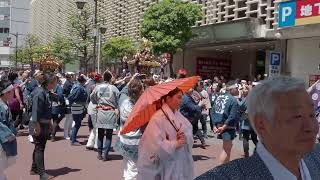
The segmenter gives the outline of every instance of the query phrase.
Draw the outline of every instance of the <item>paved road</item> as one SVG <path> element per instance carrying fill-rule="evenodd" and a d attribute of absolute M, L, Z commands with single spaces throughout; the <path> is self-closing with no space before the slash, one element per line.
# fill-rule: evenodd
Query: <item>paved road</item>
<path fill-rule="evenodd" d="M 111 161 L 104 162 L 96 160 L 96 152 L 85 150 L 85 146 L 72 147 L 68 141 L 63 139 L 63 132 L 58 132 L 57 135 L 59 140 L 55 142 L 48 141 L 45 153 L 45 162 L 47 173 L 55 176 L 54 180 L 83 180 L 87 179 L 102 180 L 108 179 L 117 180 L 121 180 L 122 176 L 123 166 L 122 157 L 115 152 L 111 152 Z M 8 180 L 38 180 L 39 176 L 32 176 L 28 174 L 31 166 L 31 159 L 34 146 L 28 142 L 25 130 L 18 138 L 18 151 L 19 155 L 16 164 L 10 167 L 6 172 Z M 207 140 L 208 147 L 204 150 L 199 147 L 199 142 L 194 145 L 193 156 L 195 163 L 195 175 L 197 176 L 216 166 L 218 162 L 218 156 L 221 146 L 221 142 L 213 137 Z M 232 154 L 232 160 L 241 157 L 242 153 L 242 149 L 241 142 L 237 139 Z M 80 141 L 85 143 L 88 133 L 88 129 L 84 124 L 79 131 Z"/>

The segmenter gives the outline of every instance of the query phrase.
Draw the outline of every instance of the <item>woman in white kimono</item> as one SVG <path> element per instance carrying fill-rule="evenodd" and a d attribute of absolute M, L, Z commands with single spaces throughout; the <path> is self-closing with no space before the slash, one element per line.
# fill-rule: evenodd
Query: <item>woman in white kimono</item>
<path fill-rule="evenodd" d="M 140 140 L 138 162 L 138 179 L 141 180 L 191 180 L 194 178 L 194 174 L 192 152 L 193 141 L 192 126 L 188 120 L 178 111 L 182 100 L 182 93 L 180 89 L 175 89 L 162 99 L 163 103 L 162 107 L 153 115 Z"/>

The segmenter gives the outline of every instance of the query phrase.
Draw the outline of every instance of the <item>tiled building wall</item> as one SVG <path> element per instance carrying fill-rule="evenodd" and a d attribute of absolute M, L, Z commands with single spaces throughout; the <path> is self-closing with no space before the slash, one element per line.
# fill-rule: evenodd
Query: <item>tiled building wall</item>
<path fill-rule="evenodd" d="M 143 14 L 146 9 L 151 5 L 158 2 L 155 0 L 100 0 L 98 4 L 99 12 L 98 10 L 98 15 L 107 27 L 106 37 L 109 38 L 112 36 L 120 35 L 125 35 L 129 36 L 132 40 L 139 40 L 139 27 L 142 20 Z"/>
<path fill-rule="evenodd" d="M 39 37 L 43 43 L 47 43 L 51 41 L 56 35 L 67 36 L 68 32 L 69 25 L 68 24 L 69 18 L 71 13 L 76 13 L 76 6 L 73 0 L 33 0 L 31 3 L 31 32 Z"/>
<path fill-rule="evenodd" d="M 277 27 L 277 22 L 276 20 L 278 16 L 277 8 L 279 3 L 285 0 L 188 0 L 201 5 L 205 15 L 203 19 L 195 23 L 195 26 L 203 26 L 213 24 L 235 21 L 247 18 L 257 18 L 261 20 L 261 24 L 265 25 L 265 29 L 272 30 Z M 150 6 L 162 0 L 99 0 L 99 17 L 104 20 L 104 23 L 108 28 L 106 35 L 107 38 L 117 35 L 126 35 L 135 40 L 139 40 L 139 29 L 143 16 L 144 11 Z"/>

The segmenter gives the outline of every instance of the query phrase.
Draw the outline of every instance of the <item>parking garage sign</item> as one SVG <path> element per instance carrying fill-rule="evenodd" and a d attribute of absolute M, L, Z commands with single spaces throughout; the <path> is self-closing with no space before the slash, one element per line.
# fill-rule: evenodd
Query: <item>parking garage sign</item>
<path fill-rule="evenodd" d="M 281 71 L 281 54 L 280 52 L 270 51 L 269 56 L 269 75 L 270 77 L 275 76 L 276 76 L 280 75 Z"/>
<path fill-rule="evenodd" d="M 320 23 L 320 0 L 301 0 L 297 1 L 289 1 L 280 3 L 279 8 L 279 12 L 278 25 L 280 28 L 287 27 L 291 27 L 301 25 Z"/>

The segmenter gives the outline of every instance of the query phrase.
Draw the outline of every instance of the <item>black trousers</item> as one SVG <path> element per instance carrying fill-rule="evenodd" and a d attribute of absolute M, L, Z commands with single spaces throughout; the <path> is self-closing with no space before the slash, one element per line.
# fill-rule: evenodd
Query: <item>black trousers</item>
<path fill-rule="evenodd" d="M 254 131 L 255 130 L 242 130 L 243 138 L 243 148 L 245 153 L 248 153 L 249 151 L 249 143 L 250 137 L 251 135 L 251 139 L 255 145 L 256 146 L 258 142 L 257 135 Z"/>
<path fill-rule="evenodd" d="M 212 131 L 214 127 L 213 123 L 212 110 L 213 109 L 209 109 L 209 113 L 210 123 L 210 127 Z"/>
<path fill-rule="evenodd" d="M 88 115 L 88 124 L 89 132 L 91 132 L 91 131 L 94 127 L 93 128 L 92 117 L 91 115 Z"/>
<path fill-rule="evenodd" d="M 12 117 L 15 122 L 14 125 L 15 123 L 15 127 L 19 127 L 17 126 L 22 125 L 24 124 L 23 119 L 23 110 L 20 110 L 17 112 L 12 111 L 11 114 L 12 112 Z"/>
<path fill-rule="evenodd" d="M 204 136 L 203 135 L 201 131 L 199 130 L 198 125 L 199 120 L 194 120 L 193 122 L 192 120 L 193 131 L 193 135 L 197 137 L 199 140 L 200 138 L 201 143 L 204 144 L 205 144 Z"/>
<path fill-rule="evenodd" d="M 52 115 L 53 119 L 53 126 L 52 137 L 55 137 L 57 130 L 58 127 L 60 122 L 61 122 L 64 117 L 64 114 L 54 114 Z"/>
<path fill-rule="evenodd" d="M 31 171 L 33 171 L 41 175 L 45 173 L 44 156 L 45 146 L 46 148 L 46 143 L 49 137 L 49 125 L 47 124 L 40 124 L 40 128 L 41 128 L 40 134 L 38 137 L 34 137 L 35 142 L 34 143 L 35 147 L 33 152 L 32 161 L 33 159 L 32 164 Z"/>
<path fill-rule="evenodd" d="M 208 134 L 207 133 L 207 122 L 206 121 L 208 116 L 204 114 L 202 114 L 200 120 L 200 122 L 202 126 L 202 130 L 204 135 Z"/>
<path fill-rule="evenodd" d="M 111 145 L 112 141 L 112 139 L 113 129 L 106 129 L 98 128 L 98 143 L 97 141 L 98 151 L 100 153 L 104 153 L 105 156 L 107 156 L 110 150 Z M 106 137 L 106 139 L 104 142 L 104 137 Z"/>

